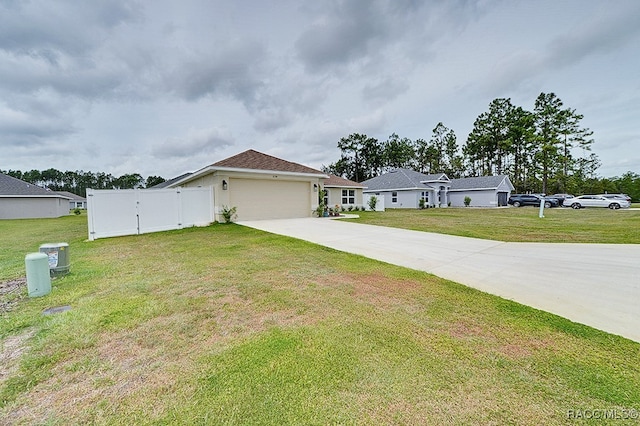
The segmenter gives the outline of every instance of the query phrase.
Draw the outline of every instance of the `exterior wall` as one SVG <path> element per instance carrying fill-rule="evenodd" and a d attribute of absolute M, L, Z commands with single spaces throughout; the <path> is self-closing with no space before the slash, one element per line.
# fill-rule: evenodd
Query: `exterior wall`
<path fill-rule="evenodd" d="M 399 191 L 383 191 L 367 192 L 367 194 L 379 196 L 382 196 L 384 200 L 384 209 L 403 208 L 411 208 L 415 209 L 418 208 L 419 192 L 414 190 L 401 190 Z M 397 202 L 392 202 L 393 199 L 392 194 L 393 192 L 397 192 Z"/>
<path fill-rule="evenodd" d="M 238 207 L 233 204 L 235 196 L 238 201 L 243 202 L 243 195 L 233 191 L 249 191 L 245 196 L 254 198 L 250 211 L 247 215 L 239 209 L 237 213 L 237 220 L 244 220 L 293 217 L 309 217 L 318 205 L 317 191 L 319 190 L 321 183 L 319 178 L 313 178 L 263 173 L 239 172 L 222 172 L 218 171 L 197 178 L 184 184 L 185 187 L 212 187 L 214 192 L 214 203 L 215 221 L 224 222 L 221 212 L 224 207 Z M 285 185 L 277 185 L 281 182 L 289 182 L 298 189 L 293 190 Z M 303 213 L 301 206 L 295 207 L 301 198 L 306 206 Z M 249 180 L 256 184 L 253 188 L 249 185 L 243 185 Z M 227 189 L 222 189 L 225 181 Z M 234 181 L 241 183 L 235 186 Z"/>
<path fill-rule="evenodd" d="M 343 189 L 355 191 L 355 204 L 344 204 L 345 208 L 350 205 L 359 207 L 363 206 L 363 188 L 343 187 L 345 188 L 337 187 L 326 187 L 324 188 L 327 192 L 328 203 L 327 206 L 330 207 L 334 207 L 336 204 L 343 207 L 342 198 L 342 191 Z"/>
<path fill-rule="evenodd" d="M 419 208 L 419 201 L 422 196 L 422 192 L 428 192 L 428 205 L 431 207 L 447 207 L 450 200 L 448 190 L 448 186 L 445 186 L 444 198 L 438 206 L 438 194 L 439 190 L 415 189 L 411 190 L 401 190 L 397 191 L 397 202 L 394 204 L 392 194 L 395 191 L 367 191 L 367 194 L 379 195 L 384 196 L 384 208 L 410 208 L 415 209 Z"/>
<path fill-rule="evenodd" d="M 0 197 L 0 219 L 44 218 L 54 218 L 63 216 L 69 214 L 69 203 L 68 199 L 52 197 L 44 197 L 40 198 L 32 197 Z"/>
<path fill-rule="evenodd" d="M 468 195 L 471 199 L 470 207 L 497 207 L 498 203 L 497 192 L 492 189 L 490 190 L 471 190 L 450 192 L 449 195 L 452 207 L 464 207 L 464 198 Z"/>

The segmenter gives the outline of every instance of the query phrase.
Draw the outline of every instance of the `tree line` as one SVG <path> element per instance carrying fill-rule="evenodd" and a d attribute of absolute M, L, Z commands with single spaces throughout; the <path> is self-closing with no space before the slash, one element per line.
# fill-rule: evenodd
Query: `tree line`
<path fill-rule="evenodd" d="M 159 176 L 150 176 L 145 179 L 139 173 L 127 174 L 116 177 L 110 174 L 101 172 L 69 171 L 61 171 L 51 168 L 46 170 L 32 170 L 24 172 L 17 170 L 0 171 L 5 174 L 41 187 L 50 189 L 54 191 L 67 191 L 85 197 L 87 188 L 98 189 L 127 189 L 148 188 L 165 181 L 165 179 Z"/>
<path fill-rule="evenodd" d="M 598 177 L 596 172 L 601 163 L 597 155 L 591 151 L 594 141 L 591 130 L 581 125 L 582 115 L 574 109 L 565 107 L 560 99 L 553 93 L 540 93 L 531 111 L 513 104 L 510 98 L 497 98 L 490 103 L 488 110 L 477 116 L 472 130 L 462 146 L 458 144 L 455 132 L 440 121 L 433 130 L 430 138 L 413 140 L 393 134 L 384 142 L 363 134 L 354 133 L 339 140 L 338 147 L 341 151 L 340 160 L 323 167 L 323 171 L 359 182 L 372 178 L 395 168 L 406 168 L 429 174 L 434 173 L 444 173 L 451 178 L 507 174 L 513 183 L 516 192 L 553 193 L 585 193 L 624 192 L 640 200 L 640 181 L 637 174 L 629 172 L 621 177 L 607 179 Z"/>

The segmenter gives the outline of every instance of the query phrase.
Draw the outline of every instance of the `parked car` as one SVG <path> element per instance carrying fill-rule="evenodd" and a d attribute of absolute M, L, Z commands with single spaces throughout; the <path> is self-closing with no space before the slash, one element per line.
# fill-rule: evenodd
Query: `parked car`
<path fill-rule="evenodd" d="M 574 195 L 562 193 L 558 193 L 560 194 L 555 194 L 545 197 L 548 198 L 553 198 L 559 201 L 560 206 L 563 206 L 564 200 L 565 200 L 569 198 L 573 198 L 575 196 Z"/>
<path fill-rule="evenodd" d="M 579 209 L 585 207 L 607 207 L 611 209 L 627 208 L 630 207 L 630 202 L 621 198 L 609 198 L 599 195 L 584 195 L 564 200 L 564 207 L 571 207 L 575 209 Z"/>
<path fill-rule="evenodd" d="M 536 194 L 512 194 L 508 200 L 508 204 L 515 206 L 513 207 L 530 206 L 535 206 L 539 207 L 543 199 L 544 201 L 544 206 L 547 208 L 554 207 L 558 207 L 560 204 L 557 199 L 544 197 Z"/>
<path fill-rule="evenodd" d="M 623 199 L 629 202 L 630 203 L 632 198 L 625 194 L 598 194 L 601 196 L 611 199 Z"/>

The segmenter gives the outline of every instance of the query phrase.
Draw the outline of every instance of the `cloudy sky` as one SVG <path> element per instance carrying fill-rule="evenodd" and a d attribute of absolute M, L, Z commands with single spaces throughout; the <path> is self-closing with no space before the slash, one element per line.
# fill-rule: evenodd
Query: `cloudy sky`
<path fill-rule="evenodd" d="M 464 143 L 475 119 L 495 98 L 506 97 L 529 111 L 540 92 L 553 92 L 569 107 L 584 115 L 582 124 L 594 131 L 594 150 L 603 163 L 598 173 L 609 178 L 630 170 L 640 174 L 640 1 L 634 0 L 476 0 L 346 0 L 342 1 L 256 0 L 76 0 L 0 0 L 0 169 L 46 169 L 100 171 L 117 175 L 132 173 L 170 177 L 199 168 L 250 148 L 316 168 L 338 160 L 337 141 L 355 131 L 384 140 L 393 132 L 402 137 L 429 139 L 436 124 L 441 121 L 456 132 L 460 144 Z"/>

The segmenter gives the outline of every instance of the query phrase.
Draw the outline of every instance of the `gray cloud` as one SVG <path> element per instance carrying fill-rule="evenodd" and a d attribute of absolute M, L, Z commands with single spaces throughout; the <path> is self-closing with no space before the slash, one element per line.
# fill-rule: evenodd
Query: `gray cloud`
<path fill-rule="evenodd" d="M 588 124 L 602 141 L 603 156 L 622 150 L 634 140 L 637 102 L 626 102 L 627 113 L 609 108 L 609 104 L 587 101 L 638 93 L 637 66 L 639 4 L 634 0 L 620 0 L 615 3 L 542 0 L 533 4 L 500 0 L 327 0 L 301 3 L 293 0 L 268 3 L 216 1 L 55 0 L 0 1 L 0 150 L 4 167 L 119 168 L 118 173 L 137 171 L 147 174 L 180 173 L 252 147 L 313 166 L 334 162 L 338 157 L 336 142 L 353 131 L 384 139 L 393 132 L 412 138 L 428 136 L 438 120 L 452 127 L 461 138 L 469 132 L 475 118 L 494 97 L 510 96 L 527 107 L 541 91 L 553 91 L 586 117 L 603 117 Z M 57 158 L 51 147 L 63 150 Z"/>
<path fill-rule="evenodd" d="M 395 78 L 391 76 L 388 76 L 380 80 L 364 86 L 362 92 L 363 99 L 369 102 L 378 103 L 388 102 L 396 98 L 406 92 L 410 87 L 408 82 L 399 78 Z"/>
<path fill-rule="evenodd" d="M 586 22 L 577 30 L 565 33 L 555 38 L 548 43 L 548 51 L 544 60 L 546 65 L 559 67 L 573 64 L 589 56 L 606 54 L 626 44 L 640 36 L 640 3 L 634 2 L 624 5 L 628 7 L 611 7 L 606 13 L 593 18 L 590 22 Z"/>
<path fill-rule="evenodd" d="M 43 56 L 54 64 L 59 54 L 76 56 L 88 53 L 111 31 L 120 24 L 139 19 L 140 11 L 135 1 L 122 0 L 118 1 L 104 0 L 57 2 L 45 0 L 0 3 L 0 49 L 13 52 L 18 55 Z"/>
<path fill-rule="evenodd" d="M 200 129 L 189 131 L 186 136 L 179 138 L 169 138 L 162 143 L 152 148 L 152 155 L 157 158 L 177 158 L 193 156 L 194 153 L 207 155 L 234 145 L 234 139 L 229 132 L 219 129 Z"/>
<path fill-rule="evenodd" d="M 197 100 L 206 96 L 215 95 L 228 95 L 248 105 L 252 105 L 256 97 L 256 91 L 262 86 L 263 63 L 265 56 L 265 50 L 259 42 L 243 41 L 226 46 L 217 47 L 211 52 L 197 52 L 174 69 L 167 77 L 166 85 L 174 87 L 178 95 L 188 100 Z"/>

